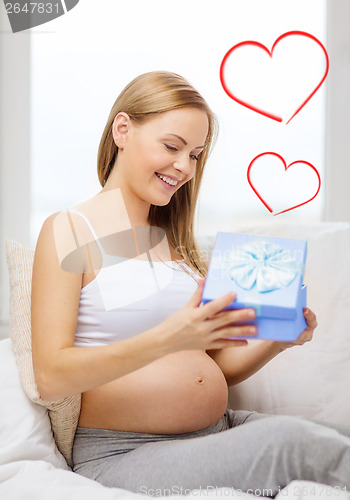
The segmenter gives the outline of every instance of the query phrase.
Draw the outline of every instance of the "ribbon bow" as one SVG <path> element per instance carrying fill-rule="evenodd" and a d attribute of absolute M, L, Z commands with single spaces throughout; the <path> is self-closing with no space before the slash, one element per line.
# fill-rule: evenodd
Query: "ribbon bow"
<path fill-rule="evenodd" d="M 257 292 L 266 292 L 278 289 L 289 285 L 294 279 L 299 271 L 299 265 L 294 258 L 290 251 L 286 250 L 275 244 L 263 240 L 260 240 L 238 246 L 230 252 L 226 260 L 228 263 L 228 271 L 231 278 L 234 279 L 239 286 L 247 290 L 251 289 L 256 284 Z"/>

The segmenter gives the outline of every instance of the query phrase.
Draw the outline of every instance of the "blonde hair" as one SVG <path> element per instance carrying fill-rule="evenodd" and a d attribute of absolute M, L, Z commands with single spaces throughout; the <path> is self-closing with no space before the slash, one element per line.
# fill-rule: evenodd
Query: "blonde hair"
<path fill-rule="evenodd" d="M 136 122 L 141 123 L 163 112 L 186 107 L 194 107 L 204 110 L 208 117 L 209 127 L 203 151 L 199 154 L 194 176 L 178 190 L 173 195 L 169 203 L 164 206 L 151 205 L 148 220 L 151 226 L 159 227 L 164 230 L 170 244 L 175 250 L 180 259 L 183 258 L 190 268 L 205 278 L 208 268 L 207 260 L 201 251 L 194 237 L 194 216 L 205 165 L 216 139 L 218 131 L 217 119 L 202 96 L 184 78 L 177 74 L 163 71 L 153 71 L 139 76 L 132 80 L 122 91 L 114 103 L 103 132 L 98 151 L 97 166 L 98 176 L 100 184 L 104 186 L 113 167 L 118 153 L 118 148 L 113 140 L 112 131 L 112 125 L 117 114 L 122 111 L 126 113 Z"/>

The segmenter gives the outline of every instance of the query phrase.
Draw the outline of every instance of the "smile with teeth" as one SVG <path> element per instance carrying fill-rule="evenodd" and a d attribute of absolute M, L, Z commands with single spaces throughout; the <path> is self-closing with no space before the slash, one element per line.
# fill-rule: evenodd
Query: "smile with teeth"
<path fill-rule="evenodd" d="M 172 186 L 176 186 L 178 182 L 170 178 L 160 174 L 159 175 L 156 171 L 156 175 L 163 181 Z"/>

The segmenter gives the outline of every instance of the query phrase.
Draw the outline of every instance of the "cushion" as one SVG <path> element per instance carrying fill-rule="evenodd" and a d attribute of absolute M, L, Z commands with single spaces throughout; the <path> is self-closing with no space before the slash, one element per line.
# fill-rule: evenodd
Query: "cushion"
<path fill-rule="evenodd" d="M 332 422 L 350 424 L 350 400 L 349 396 L 350 372 L 350 223 L 275 224 L 233 228 L 234 232 L 304 239 L 308 241 L 308 248 L 304 280 L 307 287 L 307 305 L 316 313 L 318 324 L 312 340 L 302 346 L 294 346 L 283 351 L 249 379 L 229 388 L 229 406 L 234 409 L 255 410 L 264 413 L 298 415 Z M 201 240 L 205 252 L 210 255 L 214 242 L 215 236 Z M 248 342 L 262 342 L 259 340 L 251 340 Z"/>
<path fill-rule="evenodd" d="M 63 457 L 57 449 L 53 435 L 47 411 L 44 407 L 30 401 L 22 388 L 16 364 L 11 339 L 6 339 L 0 342 L 0 389 L 2 401 L 7 401 L 2 406 L 0 414 L 0 466 L 22 460 L 42 460 L 62 469 L 69 469 Z"/>
<path fill-rule="evenodd" d="M 52 402 L 43 401 L 40 397 L 34 376 L 31 345 L 31 288 L 34 251 L 13 240 L 6 240 L 6 250 L 10 284 L 10 300 L 9 323 L 10 336 L 12 343 L 21 383 L 24 390 L 31 401 L 48 409 L 52 429 L 57 446 L 69 465 L 72 466 L 72 447 L 81 407 L 81 395 L 75 395 Z"/>

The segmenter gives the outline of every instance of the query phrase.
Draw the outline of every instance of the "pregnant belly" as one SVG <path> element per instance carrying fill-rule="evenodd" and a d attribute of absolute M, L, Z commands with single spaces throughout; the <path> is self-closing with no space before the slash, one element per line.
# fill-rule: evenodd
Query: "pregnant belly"
<path fill-rule="evenodd" d="M 102 428 L 106 429 L 167 434 L 189 432 L 207 427 L 217 422 L 224 415 L 228 401 L 228 387 L 222 371 L 209 355 L 202 350 L 182 351 L 165 356 L 135 371 L 97 388 L 83 393 L 82 398 L 82 407 L 78 425 L 82 427 Z"/>

